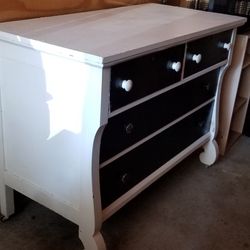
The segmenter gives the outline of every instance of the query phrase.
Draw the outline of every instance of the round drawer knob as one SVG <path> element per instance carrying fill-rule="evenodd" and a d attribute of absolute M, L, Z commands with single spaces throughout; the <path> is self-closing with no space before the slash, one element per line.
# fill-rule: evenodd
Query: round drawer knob
<path fill-rule="evenodd" d="M 127 134 L 131 134 L 134 128 L 133 124 L 131 123 L 129 123 L 129 124 L 125 126 L 126 135 Z"/>
<path fill-rule="evenodd" d="M 203 121 L 199 121 L 198 124 L 199 129 L 200 128 L 204 128 L 205 122 Z"/>
<path fill-rule="evenodd" d="M 132 89 L 133 85 L 133 84 L 132 80 L 123 80 L 122 83 L 121 88 L 122 86 L 122 90 L 123 89 L 127 92 L 128 92 Z"/>
<path fill-rule="evenodd" d="M 231 43 L 224 43 L 223 46 L 223 48 L 229 51 L 231 49 L 232 45 Z"/>
<path fill-rule="evenodd" d="M 174 62 L 170 64 L 170 68 L 175 71 L 178 72 L 180 71 L 181 67 L 181 62 Z"/>
<path fill-rule="evenodd" d="M 200 54 L 194 54 L 192 57 L 192 61 L 196 62 L 198 65 L 200 63 L 202 59 L 202 55 Z"/>

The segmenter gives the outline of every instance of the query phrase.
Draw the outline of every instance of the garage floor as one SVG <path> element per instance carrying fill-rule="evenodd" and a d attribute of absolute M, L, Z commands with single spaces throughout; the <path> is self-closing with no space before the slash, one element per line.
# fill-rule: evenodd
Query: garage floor
<path fill-rule="evenodd" d="M 103 233 L 109 250 L 237 250 L 250 249 L 250 137 L 241 137 L 225 157 L 221 159 L 211 168 L 206 168 L 199 162 L 197 152 L 180 164 L 136 198 L 120 211 L 103 224 Z M 17 194 L 17 213 L 8 221 L 0 224 L 0 250 L 74 250 L 83 249 L 78 236 L 77 226 L 36 203 Z"/>

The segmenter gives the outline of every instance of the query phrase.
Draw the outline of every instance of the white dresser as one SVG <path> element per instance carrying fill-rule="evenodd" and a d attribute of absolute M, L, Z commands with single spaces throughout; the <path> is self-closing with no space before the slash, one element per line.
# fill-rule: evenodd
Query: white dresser
<path fill-rule="evenodd" d="M 224 73 L 230 62 L 237 27 L 245 22 L 244 18 L 204 12 L 155 4 L 147 4 L 106 10 L 12 22 L 0 24 L 0 88 L 1 92 L 0 181 L 0 197 L 1 211 L 4 220 L 14 213 L 13 189 L 18 191 L 58 213 L 79 226 L 79 236 L 87 250 L 102 250 L 106 249 L 100 230 L 103 222 L 143 190 L 173 167 L 179 162 L 198 148 L 203 147 L 204 151 L 200 156 L 200 161 L 209 166 L 216 161 L 218 153 L 215 137 L 217 132 L 218 108 L 221 84 Z"/>

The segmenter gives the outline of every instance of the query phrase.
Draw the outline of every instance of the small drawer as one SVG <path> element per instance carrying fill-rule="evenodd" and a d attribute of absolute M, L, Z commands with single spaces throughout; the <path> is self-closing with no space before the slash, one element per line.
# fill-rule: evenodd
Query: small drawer
<path fill-rule="evenodd" d="M 176 82 L 180 81 L 181 77 L 181 71 L 184 54 L 184 45 L 180 46 L 157 52 L 131 60 L 114 66 L 111 69 L 111 78 L 110 101 L 110 110 L 113 111 L 134 101 Z"/>
<path fill-rule="evenodd" d="M 187 44 L 187 51 L 186 56 L 185 71 L 184 76 L 186 77 L 193 74 L 222 61 L 227 59 L 231 46 L 231 42 L 232 30 L 228 31 L 217 34 L 210 36 L 191 42 Z"/>
<path fill-rule="evenodd" d="M 148 101 L 136 106 L 135 107 L 124 112 L 109 119 L 107 126 L 104 130 L 101 142 L 100 158 L 100 162 L 103 162 L 152 133 L 163 127 L 167 124 L 178 118 L 206 101 L 214 97 L 216 90 L 219 70 L 215 70 L 200 77 L 184 84 Z"/>
<path fill-rule="evenodd" d="M 209 131 L 213 104 L 210 104 L 166 130 L 120 158 L 101 169 L 100 170 L 100 177 L 101 197 L 103 209 L 110 204 L 161 166 L 176 155 Z"/>

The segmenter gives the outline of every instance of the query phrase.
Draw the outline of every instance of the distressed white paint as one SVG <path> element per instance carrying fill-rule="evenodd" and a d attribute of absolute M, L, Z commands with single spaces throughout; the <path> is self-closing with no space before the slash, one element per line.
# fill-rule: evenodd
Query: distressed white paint
<path fill-rule="evenodd" d="M 222 84 L 225 73 L 229 66 L 230 66 L 232 58 L 233 50 L 232 46 L 231 45 L 229 52 L 227 64 L 223 67 L 221 67 L 218 82 L 216 94 L 215 102 L 212 115 L 211 126 L 210 125 L 211 138 L 209 142 L 203 147 L 204 151 L 200 155 L 200 161 L 208 166 L 210 166 L 215 163 L 217 159 L 219 154 L 219 150 L 217 142 L 215 140 L 216 137 L 218 132 L 219 124 L 220 97 Z M 234 29 L 233 32 L 231 39 L 231 44 L 235 44 L 235 42 L 237 31 L 238 30 Z"/>
<path fill-rule="evenodd" d="M 102 222 L 99 187 L 99 175 L 98 150 L 93 153 L 95 141 L 99 141 L 100 134 L 99 130 L 107 122 L 108 110 L 109 70 L 103 70 L 102 68 L 90 66 L 81 62 L 58 57 L 50 54 L 44 53 L 24 47 L 17 48 L 16 44 L 2 43 L 0 44 L 1 52 L 1 65 L 2 79 L 1 83 L 3 128 L 5 165 L 6 179 L 1 181 L 1 186 L 6 184 L 55 211 L 79 225 L 81 232 L 85 232 L 85 245 L 93 244 L 93 237 L 96 233 L 96 228 L 100 228 Z M 10 202 L 1 201 L 4 216 L 5 215 L 4 206 Z M 23 55 L 30 55 L 31 64 Z M 1 188 L 1 193 L 5 192 L 5 188 Z M 0 196 L 5 199 L 4 195 Z"/>

